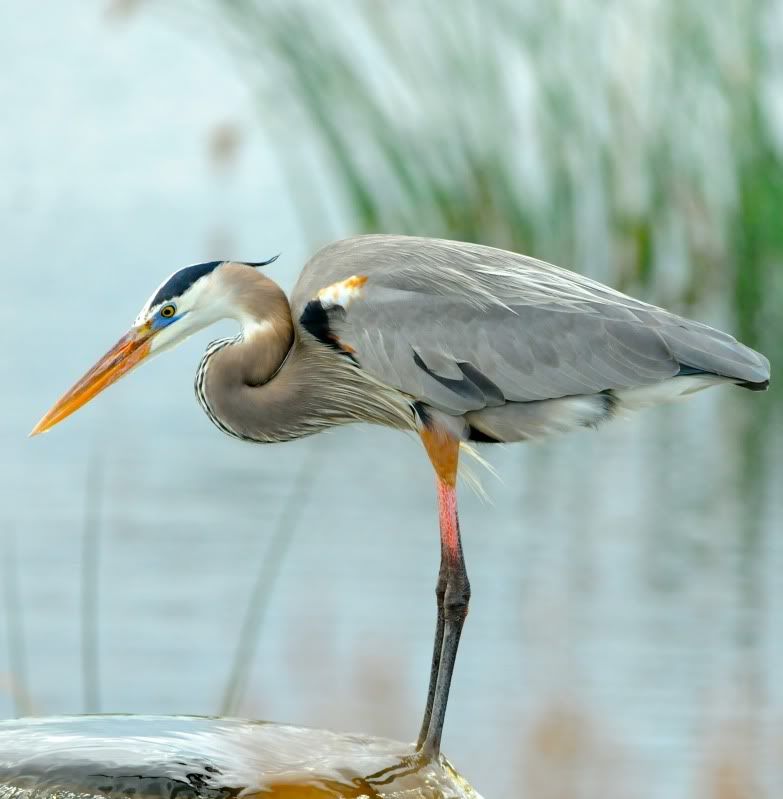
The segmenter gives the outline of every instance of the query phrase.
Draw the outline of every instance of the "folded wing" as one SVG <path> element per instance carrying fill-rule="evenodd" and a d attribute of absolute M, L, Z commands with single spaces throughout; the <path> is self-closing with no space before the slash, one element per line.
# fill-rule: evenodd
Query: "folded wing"
<path fill-rule="evenodd" d="M 294 311 L 306 327 L 349 355 L 372 376 L 448 414 L 462 414 L 511 402 L 526 402 L 651 385 L 682 374 L 708 373 L 760 387 L 770 378 L 768 360 L 724 333 L 631 298 L 577 274 L 520 255 L 483 246 L 440 240 L 394 236 L 362 236 L 333 244 L 318 253 L 305 268 L 293 296 Z"/>

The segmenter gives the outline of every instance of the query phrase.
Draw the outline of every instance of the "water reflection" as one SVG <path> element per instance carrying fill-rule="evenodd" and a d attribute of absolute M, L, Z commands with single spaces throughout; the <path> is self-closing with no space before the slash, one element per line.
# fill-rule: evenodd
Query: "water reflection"
<path fill-rule="evenodd" d="M 381 799 L 385 797 L 471 799 L 481 798 L 446 761 L 420 761 L 411 746 L 389 740 L 265 723 L 189 717 L 104 716 L 22 720 L 0 723 L 0 798 L 20 799 L 68 794 L 86 797 L 158 797 L 164 799 L 203 797 L 210 799 L 239 796 L 360 799 Z"/>

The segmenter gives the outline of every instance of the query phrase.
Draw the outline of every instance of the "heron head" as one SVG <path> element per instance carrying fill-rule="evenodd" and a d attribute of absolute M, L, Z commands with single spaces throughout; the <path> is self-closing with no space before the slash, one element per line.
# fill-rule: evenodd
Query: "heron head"
<path fill-rule="evenodd" d="M 161 284 L 144 305 L 127 333 L 79 380 L 55 404 L 31 431 L 31 436 L 47 431 L 151 356 L 174 347 L 196 332 L 217 321 L 235 315 L 236 306 L 231 279 L 224 279 L 231 272 L 222 268 L 238 264 L 250 267 L 264 266 L 275 260 L 276 256 L 270 260 L 256 263 L 216 261 L 188 266 L 175 272 Z"/>

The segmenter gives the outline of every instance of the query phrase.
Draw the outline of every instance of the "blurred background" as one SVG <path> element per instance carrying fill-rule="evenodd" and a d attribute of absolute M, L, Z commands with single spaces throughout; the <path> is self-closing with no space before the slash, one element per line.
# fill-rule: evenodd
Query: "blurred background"
<path fill-rule="evenodd" d="M 170 272 L 188 263 L 224 258 L 259 260 L 283 252 L 269 274 L 289 289 L 309 253 L 330 239 L 369 230 L 462 238 L 514 249 L 578 270 L 648 300 L 730 330 L 777 361 L 783 335 L 783 1 L 691 0 L 421 2 L 222 0 L 21 4 L 1 0 L 0 228 L 3 245 L 0 327 L 4 388 L 0 421 L 0 715 L 102 712 L 231 714 L 412 739 L 417 732 L 428 676 L 439 548 L 430 470 L 418 442 L 389 431 L 356 427 L 282 446 L 252 447 L 218 434 L 195 403 L 191 381 L 204 346 L 226 331 L 213 329 L 139 371 L 47 436 L 29 442 L 25 435 L 45 410 L 127 327 L 145 300 Z M 500 477 L 480 473 L 488 499 L 462 488 L 463 536 L 474 594 L 456 671 L 443 748 L 486 797 L 641 799 L 779 797 L 783 788 L 783 436 L 779 396 L 722 389 L 609 426 L 542 444 L 483 450 Z"/>

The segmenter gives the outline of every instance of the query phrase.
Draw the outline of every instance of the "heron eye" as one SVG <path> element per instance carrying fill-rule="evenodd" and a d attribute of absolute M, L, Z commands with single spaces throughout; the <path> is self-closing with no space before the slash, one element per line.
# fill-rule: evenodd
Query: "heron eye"
<path fill-rule="evenodd" d="M 159 313 L 164 318 L 170 318 L 174 316 L 176 312 L 175 305 L 169 304 L 162 307 Z"/>

